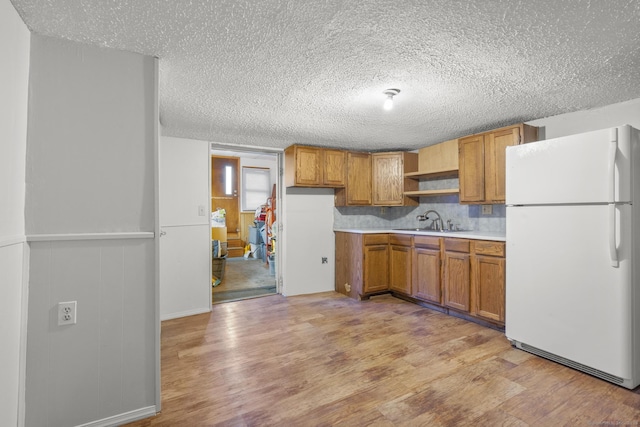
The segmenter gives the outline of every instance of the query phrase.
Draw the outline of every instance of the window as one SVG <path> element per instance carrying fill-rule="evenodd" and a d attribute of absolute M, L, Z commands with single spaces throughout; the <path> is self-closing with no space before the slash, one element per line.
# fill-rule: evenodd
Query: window
<path fill-rule="evenodd" d="M 271 174 L 269 168 L 246 167 L 242 167 L 242 182 L 241 201 L 242 211 L 255 211 L 258 207 L 267 203 L 267 199 L 271 197 Z"/>

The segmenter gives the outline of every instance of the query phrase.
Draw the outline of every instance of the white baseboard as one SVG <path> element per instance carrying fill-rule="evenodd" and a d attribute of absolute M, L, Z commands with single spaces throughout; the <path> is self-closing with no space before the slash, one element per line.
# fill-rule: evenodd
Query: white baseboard
<path fill-rule="evenodd" d="M 152 416 L 157 415 L 156 406 L 149 406 L 114 416 L 94 421 L 77 426 L 75 427 L 114 427 Z"/>
<path fill-rule="evenodd" d="M 210 312 L 212 310 L 208 307 L 206 308 L 201 308 L 179 312 L 172 313 L 166 314 L 161 316 L 161 321 L 169 320 L 177 318 L 206 313 Z"/>

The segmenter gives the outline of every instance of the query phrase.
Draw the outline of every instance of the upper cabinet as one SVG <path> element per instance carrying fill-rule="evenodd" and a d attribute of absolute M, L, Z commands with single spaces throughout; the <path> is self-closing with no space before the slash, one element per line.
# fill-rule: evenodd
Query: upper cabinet
<path fill-rule="evenodd" d="M 323 170 L 323 181 L 324 185 L 334 187 L 344 187 L 346 182 L 346 152 L 341 150 L 328 149 L 324 149 Z"/>
<path fill-rule="evenodd" d="M 388 152 L 384 153 L 376 153 L 372 154 L 372 204 L 378 206 L 414 206 L 418 205 L 418 201 L 405 195 L 405 192 L 414 191 L 418 190 L 418 182 L 413 179 L 406 178 L 404 173 L 417 171 L 418 165 L 418 154 L 406 152 Z"/>
<path fill-rule="evenodd" d="M 344 187 L 345 183 L 345 165 L 346 155 L 345 151 L 315 147 L 294 145 L 289 147 L 285 150 L 285 185 L 288 187 L 298 186 L 299 187 L 320 187 L 335 188 Z"/>
<path fill-rule="evenodd" d="M 371 154 L 362 152 L 347 152 L 346 169 L 347 167 L 347 181 L 345 187 L 336 190 L 335 195 L 335 206 L 368 206 L 372 204 L 372 186 L 371 173 L 372 169 Z"/>
<path fill-rule="evenodd" d="M 520 124 L 462 138 L 458 140 L 460 203 L 492 204 L 505 202 L 505 157 L 506 147 L 534 141 L 537 141 L 537 127 Z"/>
<path fill-rule="evenodd" d="M 417 205 L 418 201 L 407 196 L 404 191 L 417 190 L 418 186 L 417 181 L 405 177 L 405 171 L 417 171 L 417 153 L 401 152 L 388 152 L 372 154 L 360 152 L 347 152 L 347 181 L 344 189 L 336 189 L 335 206 L 400 206 Z"/>
<path fill-rule="evenodd" d="M 458 154 L 458 140 L 454 139 L 419 149 L 418 162 L 418 173 L 426 178 L 443 177 L 453 177 L 457 176 L 459 167 Z"/>

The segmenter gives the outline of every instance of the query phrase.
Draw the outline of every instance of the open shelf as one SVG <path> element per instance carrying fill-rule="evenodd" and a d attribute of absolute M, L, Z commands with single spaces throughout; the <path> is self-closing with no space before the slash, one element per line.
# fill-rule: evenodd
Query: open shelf
<path fill-rule="evenodd" d="M 422 171 L 406 173 L 404 175 L 405 178 L 418 179 L 416 180 L 425 179 L 450 178 L 454 178 L 458 176 L 458 169 L 443 169 L 445 170 L 440 170 L 428 172 L 420 172 Z"/>
<path fill-rule="evenodd" d="M 459 194 L 459 188 L 454 188 L 452 189 L 425 190 L 412 191 L 404 192 L 404 196 L 417 197 L 439 196 L 442 195 L 450 195 Z"/>

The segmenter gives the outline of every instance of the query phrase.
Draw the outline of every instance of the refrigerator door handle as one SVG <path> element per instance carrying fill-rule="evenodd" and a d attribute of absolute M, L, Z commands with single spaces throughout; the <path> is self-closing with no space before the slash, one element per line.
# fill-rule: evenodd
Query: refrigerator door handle
<path fill-rule="evenodd" d="M 617 250 L 616 233 L 616 204 L 609 204 L 609 245 L 611 264 L 612 267 L 617 268 L 619 267 L 619 263 Z"/>
<path fill-rule="evenodd" d="M 609 178 L 609 203 L 615 203 L 615 196 L 616 198 L 615 189 L 615 177 L 616 156 L 618 149 L 618 135 L 617 128 L 612 128 L 610 132 L 609 161 L 609 168 L 608 172 Z"/>

